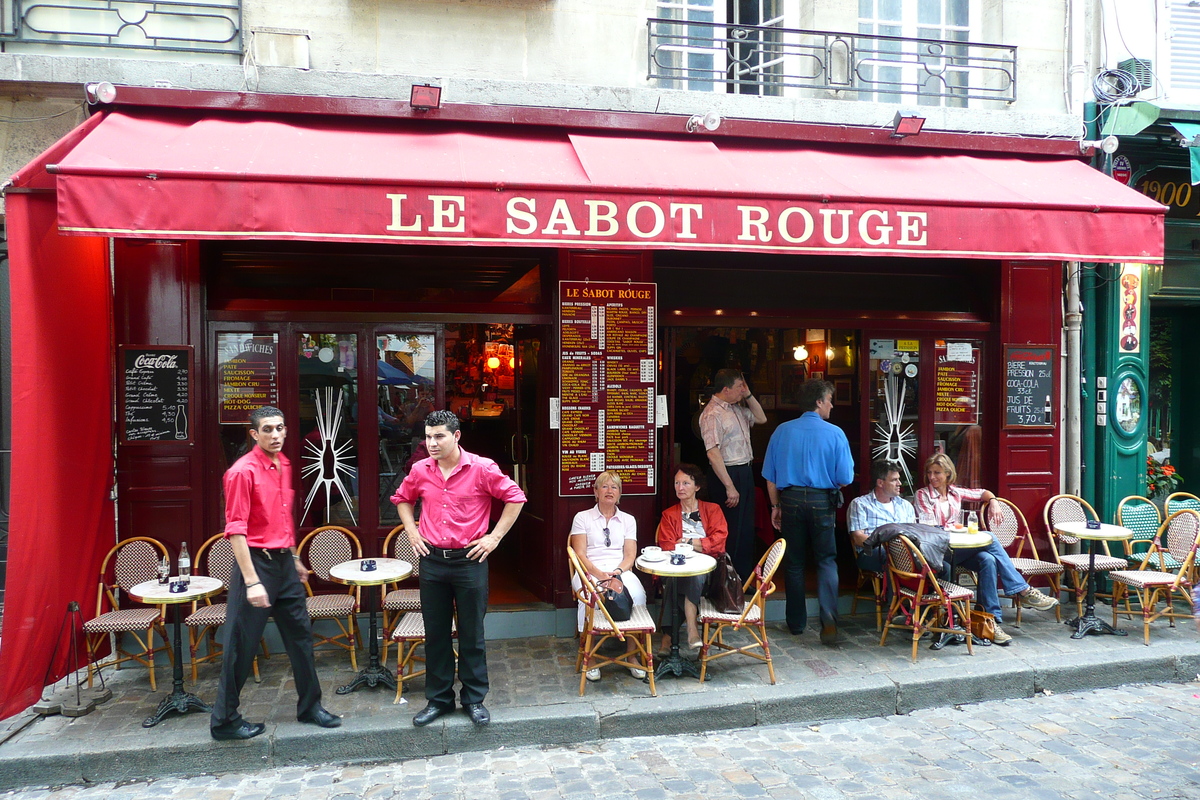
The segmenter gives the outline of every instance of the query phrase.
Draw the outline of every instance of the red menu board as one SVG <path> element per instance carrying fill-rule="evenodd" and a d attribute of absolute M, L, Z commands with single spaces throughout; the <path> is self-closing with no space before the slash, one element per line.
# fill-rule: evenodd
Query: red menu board
<path fill-rule="evenodd" d="M 936 383 L 934 424 L 979 424 L 979 392 L 980 358 L 979 348 L 968 342 L 951 342 L 936 340 L 934 349 L 936 368 Z"/>
<path fill-rule="evenodd" d="M 621 475 L 623 494 L 654 494 L 656 465 L 656 285 L 651 283 L 620 283 L 560 281 L 559 308 L 561 352 L 560 387 L 560 469 L 559 492 L 562 497 L 591 495 L 596 474 L 609 469 Z"/>
<path fill-rule="evenodd" d="M 218 396 L 220 424 L 247 424 L 250 412 L 264 405 L 278 406 L 278 345 L 277 334 L 219 333 L 217 337 L 218 361 Z"/>

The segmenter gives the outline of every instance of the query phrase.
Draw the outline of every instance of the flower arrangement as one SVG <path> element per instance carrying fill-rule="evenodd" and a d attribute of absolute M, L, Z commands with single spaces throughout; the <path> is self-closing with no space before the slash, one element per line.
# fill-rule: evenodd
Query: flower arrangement
<path fill-rule="evenodd" d="M 1152 457 L 1147 457 L 1147 497 L 1152 499 L 1160 496 L 1164 497 L 1173 493 L 1177 490 L 1179 484 L 1183 482 L 1183 478 L 1178 474 L 1173 466 L 1161 464 Z"/>

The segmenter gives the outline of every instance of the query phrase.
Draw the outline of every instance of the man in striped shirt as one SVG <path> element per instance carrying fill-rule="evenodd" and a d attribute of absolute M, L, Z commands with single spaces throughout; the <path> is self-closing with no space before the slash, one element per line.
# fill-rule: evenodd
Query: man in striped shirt
<path fill-rule="evenodd" d="M 849 508 L 848 526 L 852 543 L 856 549 L 858 566 L 866 571 L 881 572 L 885 570 L 885 555 L 883 546 L 864 551 L 863 546 L 868 537 L 876 528 L 889 523 L 915 523 L 917 519 L 913 505 L 899 496 L 902 487 L 899 470 L 893 462 L 875 461 L 871 466 L 872 491 L 851 501 Z"/>

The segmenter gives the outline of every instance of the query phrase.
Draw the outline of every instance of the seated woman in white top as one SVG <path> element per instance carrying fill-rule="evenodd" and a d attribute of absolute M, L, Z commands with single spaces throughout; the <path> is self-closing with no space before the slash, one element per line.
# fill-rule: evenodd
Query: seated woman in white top
<path fill-rule="evenodd" d="M 606 586 L 620 592 L 623 587 L 628 589 L 635 606 L 646 604 L 646 593 L 632 568 L 638 549 L 635 518 L 617 508 L 621 493 L 621 478 L 614 472 L 606 471 L 597 476 L 594 486 L 597 503 L 593 508 L 576 514 L 571 527 L 569 542 L 583 567 L 595 581 L 608 581 Z M 585 606 L 580 602 L 578 614 L 578 630 L 582 631 L 585 618 Z M 599 667 L 588 671 L 586 676 L 589 681 L 599 681 L 600 675 Z M 639 679 L 647 677 L 644 669 L 630 668 L 631 675 Z M 633 638 L 628 637 L 628 652 L 633 653 L 635 649 Z M 572 582 L 575 589 L 579 588 L 579 578 L 573 575 Z"/>

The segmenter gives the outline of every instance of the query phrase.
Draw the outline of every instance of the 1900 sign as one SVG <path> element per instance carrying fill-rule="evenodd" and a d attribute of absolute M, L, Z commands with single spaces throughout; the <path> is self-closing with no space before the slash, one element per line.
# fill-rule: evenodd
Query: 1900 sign
<path fill-rule="evenodd" d="M 122 371 L 120 386 L 121 420 L 121 443 L 132 443 L 170 441 L 177 443 L 192 442 L 190 421 L 193 360 L 193 348 L 189 346 L 124 346 L 120 347 Z"/>

